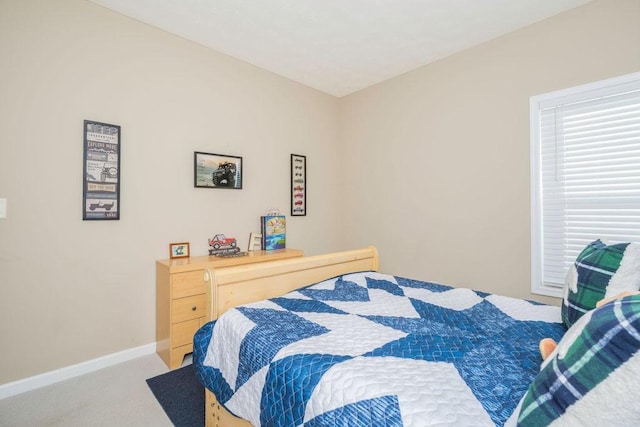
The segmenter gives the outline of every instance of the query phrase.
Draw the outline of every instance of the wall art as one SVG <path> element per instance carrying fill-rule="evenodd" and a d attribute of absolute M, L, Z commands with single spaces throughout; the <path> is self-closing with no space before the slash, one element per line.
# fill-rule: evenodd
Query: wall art
<path fill-rule="evenodd" d="M 214 188 L 237 189 L 242 189 L 243 181 L 243 161 L 242 157 L 200 152 L 194 152 L 194 186 L 198 188 Z"/>
<path fill-rule="evenodd" d="M 83 220 L 119 220 L 121 209 L 120 200 L 121 126 L 93 121 L 85 120 L 84 125 L 83 204 Z"/>
<path fill-rule="evenodd" d="M 307 187 L 306 164 L 306 156 L 294 154 L 291 154 L 291 216 L 306 216 L 307 210 Z"/>

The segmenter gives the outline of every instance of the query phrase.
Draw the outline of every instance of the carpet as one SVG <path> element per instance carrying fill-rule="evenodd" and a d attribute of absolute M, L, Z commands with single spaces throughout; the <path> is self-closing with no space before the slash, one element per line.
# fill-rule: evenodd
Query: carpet
<path fill-rule="evenodd" d="M 145 380 L 156 398 L 172 422 L 177 427 L 201 427 L 205 425 L 204 402 L 204 387 L 197 381 L 192 364 L 155 377 Z"/>

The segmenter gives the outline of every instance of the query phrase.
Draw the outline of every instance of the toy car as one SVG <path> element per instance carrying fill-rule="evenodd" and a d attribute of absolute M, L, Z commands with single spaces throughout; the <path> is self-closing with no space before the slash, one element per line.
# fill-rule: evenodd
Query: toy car
<path fill-rule="evenodd" d="M 224 234 L 219 234 L 210 239 L 209 240 L 209 245 L 215 249 L 225 248 L 226 247 L 235 248 L 237 244 L 236 239 L 231 237 L 227 239 Z"/>

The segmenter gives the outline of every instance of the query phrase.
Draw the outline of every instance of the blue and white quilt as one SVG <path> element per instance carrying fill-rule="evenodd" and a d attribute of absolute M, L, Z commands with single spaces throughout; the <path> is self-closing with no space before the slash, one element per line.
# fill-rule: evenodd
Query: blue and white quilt
<path fill-rule="evenodd" d="M 559 308 L 501 296 L 371 272 L 363 272 L 338 277 L 295 291 L 283 296 L 234 308 L 199 330 L 194 341 L 194 363 L 199 379 L 229 411 L 257 426 L 425 426 L 429 425 L 478 426 L 504 425 L 540 368 L 539 340 L 547 336 L 559 341 L 564 332 Z"/>

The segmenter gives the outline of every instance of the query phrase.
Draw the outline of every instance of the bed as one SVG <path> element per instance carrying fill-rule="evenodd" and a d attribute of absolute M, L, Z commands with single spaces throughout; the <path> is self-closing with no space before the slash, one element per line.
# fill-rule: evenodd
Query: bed
<path fill-rule="evenodd" d="M 558 307 L 379 273 L 377 251 L 372 247 L 359 250 L 258 264 L 225 272 L 225 277 L 216 279 L 219 292 L 228 283 L 236 290 L 226 293 L 225 307 L 196 333 L 194 340 L 194 364 L 199 381 L 206 387 L 206 422 L 208 426 L 335 426 L 505 425 L 539 370 L 541 361 L 537 343 L 545 336 L 560 341 L 564 332 Z M 261 282 L 273 284 L 273 296 L 263 285 L 252 299 L 252 289 Z M 228 295 L 242 296 L 238 304 Z"/>

